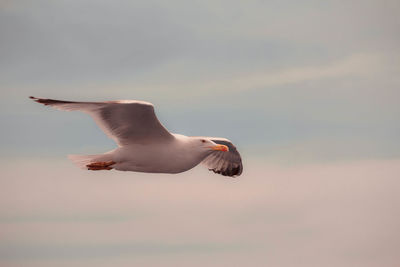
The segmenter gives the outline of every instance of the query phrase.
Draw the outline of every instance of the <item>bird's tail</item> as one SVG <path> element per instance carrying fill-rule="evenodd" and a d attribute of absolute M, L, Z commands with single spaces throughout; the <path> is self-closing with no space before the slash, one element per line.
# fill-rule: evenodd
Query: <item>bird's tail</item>
<path fill-rule="evenodd" d="M 83 169 L 88 169 L 87 165 L 97 162 L 103 162 L 112 161 L 112 159 L 111 155 L 106 153 L 107 154 L 88 155 L 68 155 L 68 158 L 79 167 Z"/>

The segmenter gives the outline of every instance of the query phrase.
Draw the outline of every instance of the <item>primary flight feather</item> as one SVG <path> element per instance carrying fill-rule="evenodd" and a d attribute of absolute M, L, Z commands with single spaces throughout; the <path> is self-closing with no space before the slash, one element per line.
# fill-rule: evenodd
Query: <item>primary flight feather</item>
<path fill-rule="evenodd" d="M 30 98 L 39 103 L 62 110 L 71 111 L 81 111 L 90 115 L 104 132 L 117 143 L 118 147 L 113 150 L 103 154 L 93 155 L 71 155 L 70 159 L 80 166 L 90 170 L 112 170 L 145 172 L 156 173 L 178 173 L 186 171 L 201 163 L 205 165 L 211 170 L 221 175 L 234 177 L 240 175 L 243 169 L 241 157 L 235 146 L 228 139 L 209 137 L 192 137 L 170 133 L 160 122 L 155 115 L 154 106 L 150 103 L 142 101 L 129 100 L 98 102 L 77 102 L 38 98 L 30 96 Z"/>

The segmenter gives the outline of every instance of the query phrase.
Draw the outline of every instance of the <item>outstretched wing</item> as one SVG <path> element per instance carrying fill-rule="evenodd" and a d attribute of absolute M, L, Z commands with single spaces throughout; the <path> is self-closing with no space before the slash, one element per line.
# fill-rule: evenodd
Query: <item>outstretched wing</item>
<path fill-rule="evenodd" d="M 90 115 L 101 129 L 120 146 L 127 145 L 131 143 L 139 143 L 143 144 L 153 142 L 163 142 L 174 138 L 170 132 L 160 123 L 155 114 L 153 105 L 147 102 L 130 100 L 99 102 L 75 102 L 29 97 L 39 103 L 51 106 L 60 110 L 73 111 L 81 111 Z"/>
<path fill-rule="evenodd" d="M 243 169 L 241 157 L 235 146 L 228 139 L 222 138 L 217 138 L 209 137 L 209 139 L 216 143 L 228 146 L 229 150 L 228 152 L 220 151 L 216 151 L 212 152 L 209 156 L 202 161 L 202 163 L 215 173 L 217 173 L 226 176 L 237 176 L 241 175 Z"/>

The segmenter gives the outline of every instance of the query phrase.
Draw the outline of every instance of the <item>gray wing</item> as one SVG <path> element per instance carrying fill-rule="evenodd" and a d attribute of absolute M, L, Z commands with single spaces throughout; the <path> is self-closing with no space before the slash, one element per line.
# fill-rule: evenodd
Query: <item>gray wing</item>
<path fill-rule="evenodd" d="M 228 146 L 230 152 L 219 151 L 215 151 L 213 152 L 201 162 L 208 167 L 208 169 L 216 173 L 226 176 L 230 176 L 232 177 L 241 175 L 243 168 L 241 157 L 235 146 L 227 139 L 223 138 L 219 138 L 209 137 L 209 139 L 216 143 Z"/>
<path fill-rule="evenodd" d="M 147 102 L 131 100 L 100 102 L 75 102 L 29 97 L 39 103 L 51 106 L 60 110 L 73 111 L 81 111 L 90 115 L 101 129 L 120 146 L 127 145 L 131 143 L 146 143 L 163 142 L 174 138 L 170 132 L 160 123 L 155 114 L 153 105 Z"/>

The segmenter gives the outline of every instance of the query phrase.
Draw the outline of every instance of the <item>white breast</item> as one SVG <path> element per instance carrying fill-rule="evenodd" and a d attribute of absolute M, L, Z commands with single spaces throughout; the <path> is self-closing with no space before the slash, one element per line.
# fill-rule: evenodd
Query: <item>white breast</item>
<path fill-rule="evenodd" d="M 116 163 L 113 167 L 118 170 L 127 171 L 152 172 L 161 173 L 177 173 L 189 170 L 201 162 L 207 155 L 200 151 L 196 151 L 181 135 L 170 142 L 147 144 L 146 145 L 134 144 L 117 148 L 112 152 L 113 158 Z"/>

